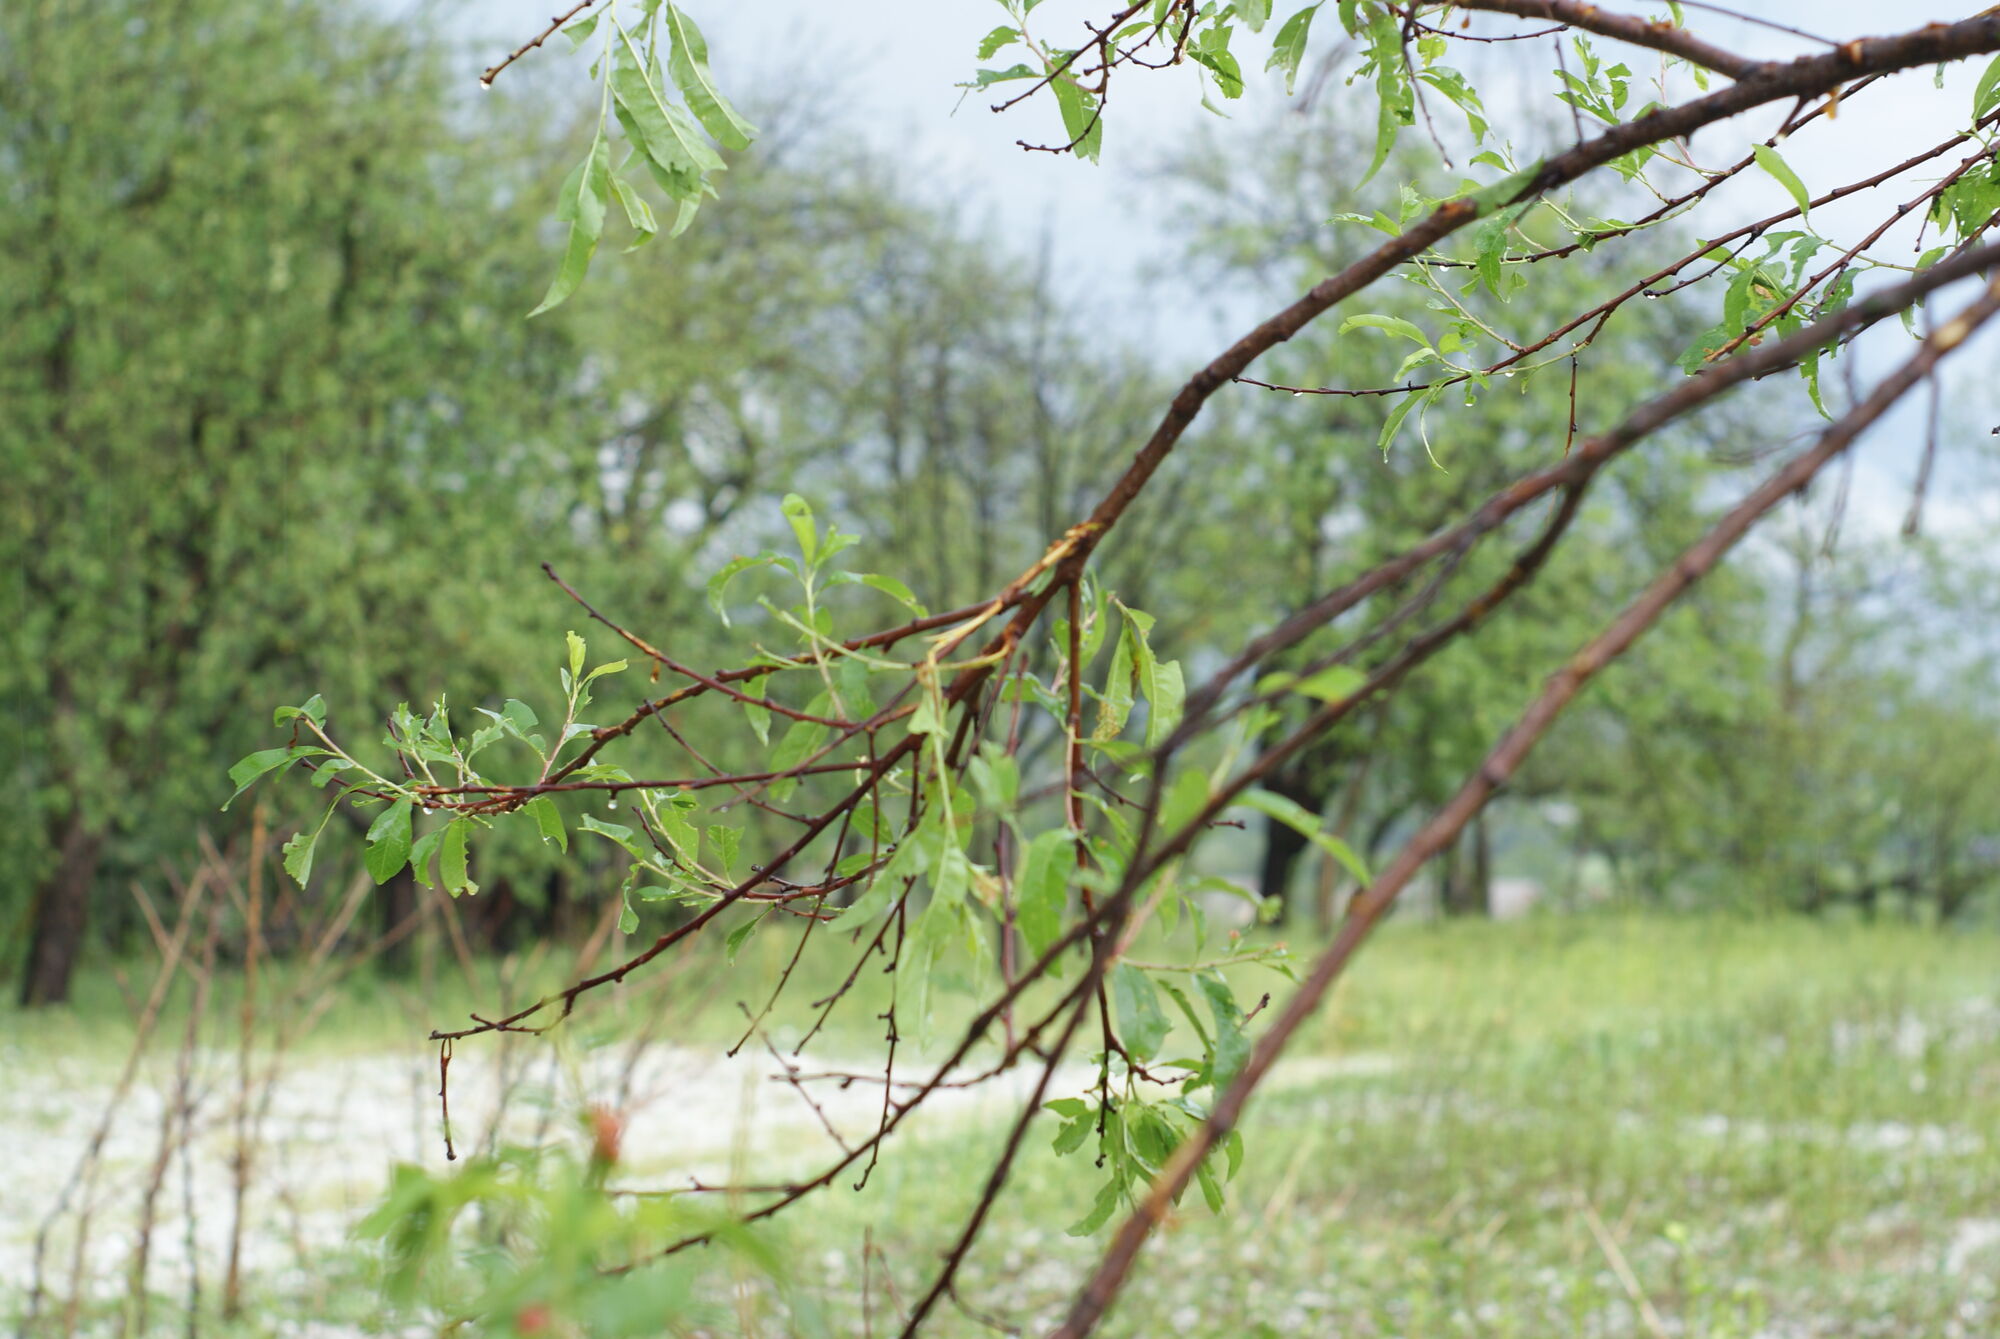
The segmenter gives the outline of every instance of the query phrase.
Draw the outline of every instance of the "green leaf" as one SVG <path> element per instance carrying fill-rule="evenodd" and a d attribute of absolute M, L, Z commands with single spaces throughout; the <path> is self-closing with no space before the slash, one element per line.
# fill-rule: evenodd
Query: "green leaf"
<path fill-rule="evenodd" d="M 636 830 L 629 826 L 602 821 L 592 814 L 586 814 L 579 820 L 579 827 L 583 830 L 604 836 L 616 843 L 635 859 L 645 860 L 647 852 L 640 844 Z"/>
<path fill-rule="evenodd" d="M 911 717 L 908 729 L 911 735 L 947 735 L 951 732 L 938 694 L 927 693 L 921 699 Z"/>
<path fill-rule="evenodd" d="M 307 718 L 316 725 L 324 726 L 325 716 L 325 704 L 321 695 L 315 694 L 300 706 L 280 706 L 274 711 L 273 722 L 274 726 L 299 717 Z"/>
<path fill-rule="evenodd" d="M 554 841 L 565 854 L 568 850 L 568 832 L 561 813 L 551 797 L 544 795 L 530 800 L 522 809 L 534 817 L 540 835 L 545 841 Z"/>
<path fill-rule="evenodd" d="M 1226 1088 L 1248 1060 L 1252 1048 L 1242 1028 L 1243 1015 L 1226 980 L 1218 972 L 1208 971 L 1196 977 L 1196 984 L 1208 1002 L 1215 1027 L 1212 1064 L 1208 1076 L 1218 1093 Z"/>
<path fill-rule="evenodd" d="M 409 863 L 413 876 L 418 883 L 427 888 L 434 886 L 431 870 L 432 861 L 445 835 L 446 828 L 440 827 L 428 832 L 416 840 L 411 851 Z"/>
<path fill-rule="evenodd" d="M 527 315 L 532 318 L 560 304 L 574 292 L 586 274 L 602 232 L 609 193 L 609 149 L 601 122 L 586 158 L 565 181 L 556 217 L 571 224 L 562 262 L 541 303 Z"/>
<path fill-rule="evenodd" d="M 1196 1166 L 1196 1175 L 1205 1202 L 1211 1213 L 1221 1213 L 1224 1207 L 1224 1197 L 1209 1158 L 1205 1157 Z"/>
<path fill-rule="evenodd" d="M 1785 188 L 1799 209 L 1802 217 L 1809 217 L 1810 195 L 1804 183 L 1779 153 L 1775 149 L 1759 143 L 1753 150 L 1755 159 L 1759 166 Z"/>
<path fill-rule="evenodd" d="M 1310 27 L 1320 5 L 1314 4 L 1300 10 L 1289 17 L 1275 35 L 1273 49 L 1265 68 L 1284 72 L 1286 95 L 1293 93 L 1307 44 Z"/>
<path fill-rule="evenodd" d="M 896 880 L 889 877 L 886 869 L 876 876 L 863 893 L 828 924 L 828 931 L 842 932 L 862 927 L 890 908 L 899 893 Z"/>
<path fill-rule="evenodd" d="M 819 546 L 819 537 L 811 506 L 797 493 L 787 493 L 781 502 L 781 509 L 791 527 L 807 563 L 812 565 Z"/>
<path fill-rule="evenodd" d="M 665 14 L 673 45 L 668 60 L 669 72 L 698 121 L 715 139 L 731 149 L 745 150 L 758 133 L 756 128 L 740 116 L 715 86 L 708 65 L 708 49 L 699 28 L 676 6 L 668 3 Z"/>
<path fill-rule="evenodd" d="M 610 186 L 626 216 L 628 223 L 637 235 L 634 241 L 626 248 L 627 252 L 636 250 L 658 236 L 658 221 L 650 203 L 619 175 L 613 172 L 609 179 Z"/>
<path fill-rule="evenodd" d="M 1019 794 L 1020 775 L 1018 760 L 997 742 L 988 741 L 970 761 L 969 774 L 985 808 L 1002 814 L 1013 809 Z"/>
<path fill-rule="evenodd" d="M 571 24 L 562 29 L 563 34 L 569 39 L 572 51 L 578 50 L 589 37 L 603 16 L 603 10 Z"/>
<path fill-rule="evenodd" d="M 310 829 L 302 829 L 291 837 L 283 846 L 283 866 L 302 889 L 306 887 L 311 873 L 316 842 L 338 804 L 338 800 L 327 809 L 317 825 Z"/>
<path fill-rule="evenodd" d="M 741 830 L 722 824 L 708 825 L 707 834 L 710 843 L 717 852 L 717 859 L 724 874 L 731 879 L 736 877 L 735 871 L 741 838 Z"/>
<path fill-rule="evenodd" d="M 298 758 L 327 755 L 328 750 L 307 746 L 261 750 L 246 756 L 230 767 L 228 775 L 236 789 L 221 808 L 227 810 L 230 804 L 262 776 Z"/>
<path fill-rule="evenodd" d="M 586 655 L 586 642 L 573 631 L 565 631 L 568 660 L 568 667 L 573 679 L 581 674 Z"/>
<path fill-rule="evenodd" d="M 1069 1236 L 1086 1236 L 1102 1227 L 1120 1205 L 1120 1182 L 1114 1178 L 1102 1187 L 1090 1211 L 1080 1220 L 1066 1230 Z"/>
<path fill-rule="evenodd" d="M 776 561 L 775 555 L 766 552 L 751 556 L 739 556 L 732 559 L 709 578 L 707 585 L 707 596 L 710 607 L 721 619 L 725 627 L 730 625 L 730 620 L 724 602 L 724 597 L 729 583 L 739 574 L 754 567 L 770 565 Z"/>
<path fill-rule="evenodd" d="M 375 884 L 380 886 L 404 867 L 408 860 L 412 844 L 412 801 L 401 798 L 377 817 L 368 830 L 366 838 L 365 866 Z"/>
<path fill-rule="evenodd" d="M 1050 85 L 1056 99 L 1066 134 L 1066 142 L 1072 145 L 1076 157 L 1096 163 L 1101 152 L 1103 125 L 1096 97 L 1066 76 L 1057 76 Z"/>
<path fill-rule="evenodd" d="M 977 52 L 977 59 L 982 61 L 990 59 L 999 51 L 1019 38 L 1020 34 L 1014 27 L 1000 26 L 990 31 L 980 42 Z"/>
<path fill-rule="evenodd" d="M 1061 936 L 1069 879 L 1075 868 L 1074 834 L 1063 827 L 1040 832 L 1028 843 L 1015 884 L 1015 920 L 1032 956 L 1037 959 Z"/>
<path fill-rule="evenodd" d="M 627 33 L 619 31 L 609 83 L 621 124 L 636 146 L 656 169 L 663 188 L 675 199 L 697 198 L 705 173 L 722 170 L 725 164 L 686 109 L 664 98 Z"/>
<path fill-rule="evenodd" d="M 768 913 L 768 910 L 747 919 L 728 934 L 724 944 L 726 964 L 733 966 L 739 949 Z"/>
<path fill-rule="evenodd" d="M 1353 666 L 1339 664 L 1327 667 L 1289 685 L 1290 690 L 1326 702 L 1334 702 L 1348 697 L 1367 682 L 1367 676 Z"/>
<path fill-rule="evenodd" d="M 771 761 L 771 771 L 782 773 L 803 764 L 823 746 L 830 733 L 829 728 L 814 721 L 794 721 L 782 737 Z"/>
<path fill-rule="evenodd" d="M 1366 313 L 1347 317 L 1338 328 L 1337 334 L 1345 334 L 1356 328 L 1370 328 L 1411 340 L 1427 348 L 1432 347 L 1431 342 L 1422 329 L 1406 319 L 1384 314 Z"/>
<path fill-rule="evenodd" d="M 1132 637 L 1122 632 L 1115 648 L 1109 672 L 1100 695 L 1098 719 L 1091 738 L 1100 743 L 1116 738 L 1122 730 L 1133 705 L 1133 684 L 1135 673 Z"/>
<path fill-rule="evenodd" d="M 1140 684 L 1149 704 L 1146 732 L 1147 748 L 1159 748 L 1179 725 L 1183 714 L 1185 698 L 1184 678 L 1179 662 L 1158 660 L 1147 645 L 1140 666 Z"/>
<path fill-rule="evenodd" d="M 441 847 L 439 872 L 442 885 L 453 897 L 476 894 L 479 887 L 469 878 L 469 840 L 472 824 L 470 820 L 462 817 L 453 819 L 445 830 Z"/>
<path fill-rule="evenodd" d="M 761 744 L 768 745 L 771 714 L 768 708 L 758 703 L 746 701 L 742 704 L 746 718 Z M 768 681 L 760 678 L 745 683 L 739 691 L 747 698 L 763 699 Z"/>
<path fill-rule="evenodd" d="M 1160 1005 L 1152 981 L 1141 969 L 1122 962 L 1111 973 L 1121 1041 L 1135 1059 L 1143 1062 L 1152 1058 L 1171 1030 L 1171 1021 Z"/>
<path fill-rule="evenodd" d="M 1973 116 L 1975 121 L 1984 119 L 1996 106 L 2000 106 L 2000 57 L 1996 57 L 1983 72 L 1975 88 L 1973 102 Z"/>
<path fill-rule="evenodd" d="M 1378 448 L 1386 460 L 1390 448 L 1399 432 L 1404 421 L 1413 411 L 1433 403 L 1446 387 L 1440 384 L 1425 390 L 1413 391 L 1399 400 L 1391 410 L 1378 437 Z"/>
<path fill-rule="evenodd" d="M 1159 823 L 1161 833 L 1170 835 L 1179 832 L 1206 807 L 1211 795 L 1209 779 L 1201 769 L 1191 767 L 1181 772 L 1170 785 L 1161 806 Z"/>
<path fill-rule="evenodd" d="M 917 600 L 910 588 L 903 582 L 892 577 L 874 574 L 855 574 L 852 580 L 887 594 L 920 618 L 928 614 L 927 607 Z"/>
<path fill-rule="evenodd" d="M 1342 839 L 1322 830 L 1319 816 L 1287 797 L 1260 788 L 1244 791 L 1237 799 L 1236 804 L 1254 809 L 1283 824 L 1308 839 L 1342 865 L 1361 883 L 1366 884 L 1373 878 L 1359 855 Z"/>

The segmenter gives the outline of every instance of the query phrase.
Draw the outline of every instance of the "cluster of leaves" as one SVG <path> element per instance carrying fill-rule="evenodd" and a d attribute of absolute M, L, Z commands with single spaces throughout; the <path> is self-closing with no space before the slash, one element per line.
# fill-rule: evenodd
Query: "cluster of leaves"
<path fill-rule="evenodd" d="M 634 234 L 631 250 L 653 239 L 661 228 L 653 207 L 628 178 L 642 168 L 674 208 L 669 236 L 677 236 L 690 225 L 703 199 L 715 195 L 714 176 L 726 168 L 718 147 L 745 150 L 758 133 L 719 90 L 711 73 L 706 41 L 692 18 L 669 0 L 636 0 L 635 27 L 628 29 L 618 13 L 618 0 L 605 0 L 605 7 L 561 29 L 576 50 L 601 32 L 600 45 L 589 71 L 602 84 L 597 124 L 587 153 L 562 182 L 555 217 L 568 226 L 564 255 L 545 297 L 530 315 L 540 314 L 566 300 L 582 282 L 596 250 L 614 196 Z M 624 160 L 614 166 L 611 127 L 614 116 L 627 151 Z M 669 90 L 678 90 L 682 101 L 674 101 Z"/>
<path fill-rule="evenodd" d="M 489 721 L 464 735 L 454 729 L 448 704 L 441 696 L 421 718 L 404 702 L 392 713 L 381 742 L 400 766 L 401 780 L 361 761 L 328 731 L 325 701 L 318 693 L 299 706 L 280 706 L 274 713 L 274 724 L 294 723 L 294 741 L 285 747 L 254 751 L 229 768 L 233 801 L 264 775 L 294 763 L 310 762 L 312 785 L 333 790 L 333 799 L 317 822 L 298 831 L 284 846 L 284 866 L 303 888 L 310 879 L 316 843 L 344 799 L 365 810 L 381 806 L 367 830 L 366 868 L 378 886 L 408 867 L 423 886 L 441 886 L 453 896 L 478 893 L 478 884 L 470 878 L 469 853 L 474 830 L 512 812 L 533 823 L 540 838 L 568 851 L 568 834 L 561 812 L 547 795 L 536 795 L 497 813 L 480 812 L 464 798 L 502 789 L 474 761 L 492 745 L 511 742 L 533 754 L 543 780 L 555 772 L 577 741 L 591 736 L 594 727 L 577 719 L 591 700 L 590 684 L 627 668 L 626 661 L 607 662 L 584 673 L 586 645 L 574 632 L 567 634 L 567 664 L 558 671 L 566 709 L 553 739 L 539 731 L 540 718 L 527 703 L 510 697 L 499 710 L 477 708 Z M 446 808 L 461 810 L 417 837 L 416 815 Z M 583 781 L 626 779 L 622 769 L 598 766 L 577 771 Z M 301 729 L 315 742 L 299 742 Z"/>
<path fill-rule="evenodd" d="M 623 864 L 621 928 L 638 929 L 638 904 L 710 908 L 744 899 L 756 907 L 725 935 L 728 958 L 779 909 L 819 919 L 869 952 L 889 936 L 896 987 L 891 1026 L 925 1037 L 939 989 L 977 998 L 993 985 L 998 937 L 1013 933 L 1054 981 L 1091 966 L 1098 936 L 1072 934 L 1077 916 L 1118 891 L 1141 852 L 1137 811 L 1118 787 L 1146 784 L 1181 720 L 1186 692 L 1182 666 L 1155 650 L 1152 618 L 1085 580 L 1078 628 L 1060 620 L 1051 630 L 1049 668 L 1004 667 L 987 706 L 1016 714 L 1005 738 L 964 745 L 986 714 L 949 696 L 949 676 L 982 661 L 953 657 L 954 639 L 934 639 L 927 655 L 904 661 L 839 640 L 828 593 L 847 586 L 876 591 L 921 620 L 927 611 L 900 581 L 833 565 L 855 542 L 793 495 L 782 504 L 798 550 L 735 558 L 710 580 L 711 604 L 727 620 L 734 583 L 759 569 L 790 580 L 796 596 L 785 604 L 760 591 L 753 607 L 790 644 L 760 652 L 730 700 L 764 760 L 711 786 L 640 779 L 583 751 L 616 731 L 581 720 L 598 680 L 627 668 L 622 660 L 587 669 L 584 640 L 569 633 L 560 722 L 547 733 L 530 705 L 510 698 L 467 736 L 441 700 L 426 718 L 399 706 L 381 740 L 392 762 L 374 767 L 334 738 L 321 698 L 275 712 L 294 742 L 247 756 L 230 773 L 239 793 L 264 775 L 297 763 L 335 796 L 326 813 L 287 844 L 286 867 L 303 883 L 332 810 L 344 801 L 377 813 L 367 830 L 367 867 L 379 883 L 407 866 L 456 895 L 476 893 L 469 850 L 483 828 L 520 823 L 567 851 L 571 827 L 607 842 Z M 1089 1231 L 1144 1186 L 1247 1058 L 1246 1013 L 1224 968 L 1259 963 L 1288 974 L 1282 948 L 1214 950 L 1205 908 L 1212 895 L 1255 896 L 1180 859 L 1146 875 L 1119 943 L 1127 945 L 1150 920 L 1185 962 L 1141 964 L 1121 954 L 1097 988 L 1106 1001 L 1095 1096 L 1063 1098 L 1052 1108 L 1067 1119 L 1056 1147 L 1073 1152 L 1091 1129 L 1109 1178 L 1078 1231 Z M 817 883 L 797 879 L 780 859 L 746 870 L 740 852 L 745 831 L 702 803 L 703 794 L 784 802 L 807 796 L 809 813 L 845 813 Z M 1195 827 L 1234 754 L 1206 766 L 1183 765 L 1167 782 L 1158 824 L 1169 833 Z M 1238 802 L 1299 829 L 1364 878 L 1361 861 L 1310 812 L 1278 795 L 1252 789 Z M 1308 675 L 1267 675 L 1260 691 L 1326 702 L 1353 689 L 1358 673 L 1339 666 Z M 1067 739 L 1064 756 L 1094 760 L 1038 786 L 1024 785 L 1022 739 Z M 558 802 L 580 791 L 632 802 L 632 826 L 588 813 L 567 821 Z M 415 1179 L 400 1188 L 382 1223 L 438 1217 L 410 1199 L 447 1193 Z M 1198 1180 L 1212 1205 L 1243 1155 L 1232 1141 L 1220 1170 L 1204 1166 Z M 495 781 L 486 750 L 502 746 L 531 765 L 530 777 Z M 1194 1043 L 1184 1056 L 1166 1057 L 1171 1004 Z M 876 767 L 889 728 L 908 743 L 901 766 Z M 1276 713 L 1264 708 L 1245 718 L 1242 743 L 1267 730 Z M 436 811 L 444 821 L 415 836 L 416 815 Z M 1083 701 L 1095 703 L 1088 732 L 1075 724 Z M 1164 1086 L 1172 1096 L 1149 1098 L 1141 1085 Z"/>
<path fill-rule="evenodd" d="M 622 1198 L 608 1191 L 605 1183 L 617 1160 L 618 1127 L 609 1112 L 592 1111 L 592 1146 L 581 1158 L 561 1149 L 506 1148 L 477 1157 L 447 1174 L 399 1164 L 383 1201 L 357 1226 L 359 1236 L 382 1243 L 386 1296 L 401 1306 L 424 1300 L 446 1314 L 479 1317 L 481 1332 L 523 1337 L 569 1334 L 620 1336 L 702 1333 L 728 1316 L 726 1300 L 706 1289 L 695 1263 L 626 1270 L 691 1234 L 701 1233 L 753 1275 L 777 1282 L 781 1260 L 766 1240 L 683 1196 Z"/>

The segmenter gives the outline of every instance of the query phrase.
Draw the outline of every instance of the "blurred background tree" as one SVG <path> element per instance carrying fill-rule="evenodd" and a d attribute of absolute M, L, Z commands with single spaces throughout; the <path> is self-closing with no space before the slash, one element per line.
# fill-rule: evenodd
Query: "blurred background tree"
<path fill-rule="evenodd" d="M 724 558 L 763 546 L 785 491 L 804 491 L 934 609 L 981 596 L 1071 520 L 1133 445 L 1174 369 L 1110 335 L 1036 255 L 929 201 L 903 168 L 832 133 L 805 84 L 754 109 L 767 133 L 696 227 L 531 322 L 552 242 L 546 193 L 583 133 L 526 79 L 469 118 L 447 96 L 442 37 L 332 0 L 91 0 L 89 23 L 49 0 L 0 10 L 0 394 L 0 613 L 12 632 L 0 682 L 14 814 L 0 829 L 1 904 L 28 1003 L 60 1001 L 87 945 L 122 941 L 129 879 L 189 853 L 198 830 L 246 843 L 253 813 L 217 814 L 225 765 L 266 739 L 254 706 L 323 690 L 335 714 L 434 697 L 495 706 L 502 678 L 547 657 L 585 616 L 536 574 L 545 560 L 601 608 L 699 665 L 717 645 L 701 582 Z M 1978 554 L 1900 564 L 1895 588 L 1855 592 L 1863 567 L 1807 538 L 1720 573 L 1600 688 L 1443 866 L 1439 899 L 1448 910 L 1483 911 L 1497 863 L 1605 871 L 1601 886 L 1642 896 L 1827 908 L 1892 904 L 1959 916 L 1989 889 L 1999 836 L 1992 657 L 1954 644 L 1955 612 L 1982 608 Z M 1663 301 L 1630 308 L 1583 356 L 1575 404 L 1554 378 L 1519 396 L 1489 394 L 1478 420 L 1411 416 L 1385 456 L 1378 399 L 1234 393 L 1117 532 L 1104 584 L 1163 616 L 1157 639 L 1198 666 L 1563 444 L 1668 377 L 1691 331 Z M 1272 784 L 1375 851 L 1437 800 L 1598 609 L 1693 533 L 1755 438 L 1752 402 L 1691 421 L 1599 487 L 1563 556 L 1492 630 L 1443 656 L 1391 707 L 1300 759 Z M 1375 236 L 1333 216 L 1395 202 L 1345 193 L 1358 148 L 1326 111 L 1271 121 L 1248 154 L 1195 143 L 1161 184 L 1188 254 L 1159 290 L 1189 307 L 1297 291 Z M 501 849 L 466 917 L 489 942 L 556 929 L 597 874 L 526 845 Z M 1407 346 L 1315 327 L 1269 360 L 1274 381 L 1392 384 Z M 1584 265 L 1498 304 L 1467 295 L 1465 316 L 1533 330 L 1585 304 L 1598 273 Z M 1302 839 L 1280 825 L 1243 850 L 1265 890 L 1335 907 L 1334 868 L 1303 873 Z M 1438 593 L 1442 609 L 1496 578 L 1500 558 L 1466 562 Z M 261 832 L 295 823 L 296 787 L 262 798 Z M 385 925 L 419 905 L 406 873 L 378 899 Z M 1392 314 L 1439 328 L 1414 291 Z"/>

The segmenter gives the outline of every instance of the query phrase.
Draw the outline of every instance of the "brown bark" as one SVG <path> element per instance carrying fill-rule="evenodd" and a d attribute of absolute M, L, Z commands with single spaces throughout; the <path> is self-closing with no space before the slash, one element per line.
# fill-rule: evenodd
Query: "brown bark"
<path fill-rule="evenodd" d="M 67 1002 L 75 965 L 83 947 L 88 921 L 89 898 L 103 840 L 78 813 L 71 816 L 59 841 L 57 867 L 36 887 L 32 908 L 27 961 L 19 1002 L 26 1008 Z"/>

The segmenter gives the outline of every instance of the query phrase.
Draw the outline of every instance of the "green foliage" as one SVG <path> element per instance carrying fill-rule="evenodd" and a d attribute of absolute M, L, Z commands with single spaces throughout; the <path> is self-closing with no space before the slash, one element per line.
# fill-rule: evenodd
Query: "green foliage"
<path fill-rule="evenodd" d="M 382 1243 L 385 1293 L 402 1308 L 421 1302 L 433 1310 L 478 1322 L 480 1333 L 523 1336 L 575 1332 L 609 1336 L 706 1333 L 732 1310 L 723 1289 L 702 1275 L 728 1259 L 769 1280 L 777 1277 L 780 1261 L 768 1243 L 721 1215 L 679 1198 L 619 1199 L 604 1187 L 616 1158 L 616 1125 L 608 1114 L 596 1113 L 598 1142 L 584 1160 L 560 1151 L 508 1149 L 475 1158 L 442 1176 L 408 1164 L 397 1166 L 384 1200 L 357 1226 L 359 1236 Z M 694 1234 L 706 1234 L 714 1244 L 699 1261 L 654 1262 L 662 1250 Z"/>

